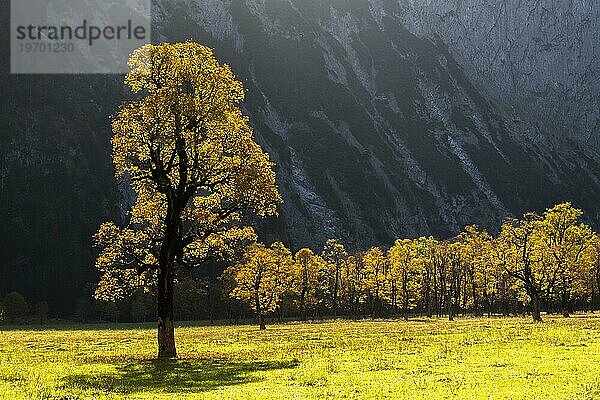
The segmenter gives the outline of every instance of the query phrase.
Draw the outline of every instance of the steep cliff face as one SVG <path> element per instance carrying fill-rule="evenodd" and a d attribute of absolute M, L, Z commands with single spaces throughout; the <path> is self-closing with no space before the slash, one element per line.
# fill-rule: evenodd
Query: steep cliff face
<path fill-rule="evenodd" d="M 537 119 L 526 98 L 513 100 L 510 88 L 530 81 L 549 82 L 546 71 L 533 67 L 521 70 L 517 58 L 512 58 L 516 83 L 505 84 L 499 77 L 493 82 L 485 73 L 486 57 L 469 64 L 469 56 L 480 57 L 460 49 L 460 36 L 446 38 L 441 28 L 452 29 L 431 0 L 417 12 L 418 2 L 282 0 L 159 0 L 154 7 L 155 40 L 178 41 L 191 39 L 214 47 L 219 60 L 230 64 L 249 89 L 244 111 L 250 116 L 257 138 L 277 163 L 278 181 L 285 201 L 279 219 L 267 221 L 261 228 L 265 240 L 280 239 L 295 249 L 306 245 L 318 248 L 329 237 L 340 237 L 351 246 L 389 244 L 395 237 L 433 234 L 445 237 L 473 222 L 495 230 L 505 216 L 529 210 L 541 210 L 559 201 L 573 200 L 596 225 L 600 219 L 600 168 L 598 155 L 563 136 L 556 137 L 543 128 L 561 111 L 549 107 L 546 120 Z M 1 111 L 5 124 L 1 138 L 0 245 L 1 264 L 0 295 L 8 290 L 35 291 L 37 295 L 68 309 L 84 281 L 93 279 L 93 254 L 90 236 L 103 219 L 118 218 L 121 196 L 111 175 L 109 117 L 127 95 L 118 77 L 9 76 L 6 63 L 2 65 L 0 88 L 5 95 Z M 502 67 L 489 55 L 489 75 L 502 76 Z M 578 97 L 585 108 L 592 97 Z M 7 17 L 5 4 L 0 10 Z"/>
<path fill-rule="evenodd" d="M 558 199 L 577 198 L 577 187 L 585 180 L 596 194 L 598 166 L 593 156 L 571 153 L 576 150 L 547 137 L 533 124 L 519 117 L 522 107 L 507 107 L 489 91 L 481 90 L 447 44 L 423 31 L 420 39 L 404 27 L 412 9 L 402 3 L 382 1 L 361 2 L 331 1 L 234 1 L 190 0 L 183 2 L 162 2 L 156 10 L 155 20 L 159 32 L 167 41 L 191 38 L 215 47 L 220 58 L 232 65 L 250 90 L 246 107 L 254 122 L 259 139 L 278 161 L 280 181 L 286 198 L 283 213 L 286 233 L 293 244 L 316 244 L 332 234 L 363 245 L 385 242 L 400 235 L 449 234 L 472 222 L 491 228 L 497 227 L 504 215 L 543 207 Z M 597 212 L 591 200 L 582 200 L 593 214 Z M 569 171 L 577 171 L 577 182 Z"/>
<path fill-rule="evenodd" d="M 546 0 L 527 1 L 515 0 L 491 1 L 469 0 L 400 0 L 402 20 L 411 31 L 421 37 L 438 37 L 447 44 L 451 52 L 480 85 L 492 89 L 501 99 L 526 115 L 530 115 L 529 120 L 546 132 L 558 137 L 568 136 L 581 139 L 596 146 L 600 145 L 600 24 L 600 1 Z M 384 15 L 391 11 L 379 0 L 371 0 L 371 7 Z"/>

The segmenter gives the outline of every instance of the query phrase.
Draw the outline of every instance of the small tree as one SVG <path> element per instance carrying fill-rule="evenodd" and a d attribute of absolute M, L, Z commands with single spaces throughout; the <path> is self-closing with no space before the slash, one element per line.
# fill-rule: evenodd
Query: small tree
<path fill-rule="evenodd" d="M 242 261 L 226 270 L 224 275 L 234 282 L 234 287 L 229 296 L 245 302 L 255 313 L 258 319 L 261 331 L 266 329 L 265 317 L 278 308 L 284 295 L 289 288 L 293 278 L 292 257 L 291 253 L 280 241 L 272 244 L 270 248 L 265 247 L 262 243 L 256 243 L 250 246 Z"/>
<path fill-rule="evenodd" d="M 324 261 L 311 250 L 307 248 L 303 248 L 296 253 L 294 257 L 293 270 L 294 290 L 298 296 L 298 304 L 302 320 L 306 320 L 307 310 L 308 307 L 317 307 L 319 299 L 317 298 L 319 282 L 319 272 L 324 268 Z"/>
<path fill-rule="evenodd" d="M 449 254 L 447 242 L 432 239 L 429 244 L 431 251 L 429 256 L 431 261 L 433 294 L 436 312 L 438 316 L 442 316 L 444 306 L 448 308 L 446 303 L 448 299 L 447 292 L 447 273 L 449 261 Z"/>
<path fill-rule="evenodd" d="M 410 309 L 414 307 L 420 295 L 422 271 L 425 269 L 425 250 L 422 246 L 425 244 L 424 240 L 413 241 L 408 239 L 397 240 L 388 253 L 388 257 L 391 268 L 391 288 L 393 305 L 396 307 L 398 300 L 402 308 L 402 314 L 405 320 L 408 320 L 408 314 Z"/>
<path fill-rule="evenodd" d="M 540 241 L 540 217 L 534 213 L 526 213 L 522 220 L 510 219 L 504 223 L 499 239 L 502 243 L 503 252 L 499 255 L 507 258 L 502 262 L 507 273 L 521 282 L 528 297 L 532 316 L 534 322 L 542 322 L 540 310 L 540 300 L 542 292 L 548 293 L 555 281 L 556 274 L 551 271 L 543 248 Z"/>
<path fill-rule="evenodd" d="M 593 243 L 593 232 L 590 227 L 578 221 L 583 214 L 581 210 L 572 207 L 571 203 L 563 203 L 555 206 L 544 213 L 544 217 L 540 224 L 540 241 L 545 251 L 548 255 L 548 262 L 552 265 L 551 269 L 554 273 L 552 286 L 549 290 L 554 289 L 561 305 L 563 316 L 568 317 L 572 300 L 576 297 L 585 295 L 590 272 L 593 267 L 593 261 L 590 255 Z"/>
<path fill-rule="evenodd" d="M 21 294 L 17 292 L 11 292 L 6 295 L 3 302 L 4 312 L 7 319 L 11 321 L 15 321 L 16 319 L 26 317 L 29 311 L 29 305 Z"/>
<path fill-rule="evenodd" d="M 343 269 L 342 282 L 344 282 L 343 293 L 345 299 L 350 308 L 353 319 L 356 319 L 359 311 L 359 306 L 364 300 L 364 281 L 366 272 L 364 268 L 364 264 L 362 258 L 362 254 L 356 253 L 355 255 L 349 256 L 345 264 L 345 268 Z"/>
<path fill-rule="evenodd" d="M 239 242 L 256 239 L 252 229 L 241 227 L 244 213 L 256 214 L 260 217 L 276 214 L 276 207 L 281 201 L 275 182 L 273 165 L 268 156 L 254 140 L 248 119 L 238 107 L 244 96 L 243 86 L 235 77 L 229 66 L 219 64 L 211 49 L 192 42 L 175 44 L 147 45 L 135 51 L 128 62 L 131 70 L 124 81 L 139 97 L 122 105 L 113 121 L 113 159 L 117 177 L 129 183 L 136 195 L 127 226 L 121 228 L 111 222 L 103 224 L 95 236 L 95 244 L 102 249 L 96 264 L 103 273 L 96 292 L 97 299 L 114 301 L 130 295 L 141 286 L 154 285 L 156 290 L 158 329 L 158 358 L 176 358 L 173 315 L 174 285 L 177 269 L 193 269 L 204 265 L 207 260 L 228 258 L 237 247 Z"/>
<path fill-rule="evenodd" d="M 379 247 L 373 247 L 366 252 L 362 258 L 365 270 L 365 278 L 362 283 L 365 291 L 367 292 L 371 303 L 371 311 L 372 317 L 382 314 L 384 304 L 388 301 L 390 296 L 389 285 L 389 263 L 385 253 Z"/>
<path fill-rule="evenodd" d="M 479 271 L 477 275 L 479 280 L 478 288 L 480 289 L 488 317 L 491 317 L 494 306 L 500 298 L 506 302 L 508 295 L 507 291 L 510 291 L 512 285 L 510 284 L 514 278 L 507 275 L 504 269 L 499 266 L 495 257 L 493 248 L 495 243 L 491 237 L 483 243 L 483 251 L 478 261 Z"/>
<path fill-rule="evenodd" d="M 464 231 L 460 236 L 464 245 L 461 250 L 464 252 L 464 271 L 471 298 L 471 304 L 475 315 L 482 315 L 483 311 L 481 304 L 482 301 L 486 302 L 486 306 L 489 315 L 490 311 L 490 302 L 493 291 L 493 271 L 491 259 L 489 258 L 491 237 L 487 231 L 481 230 L 475 225 L 471 225 L 466 227 Z"/>
<path fill-rule="evenodd" d="M 447 263 L 445 271 L 444 283 L 445 281 L 446 304 L 448 311 L 448 320 L 453 321 L 460 305 L 461 293 L 461 285 L 464 275 L 465 246 L 460 237 L 456 237 L 450 241 L 445 243 L 447 255 Z"/>

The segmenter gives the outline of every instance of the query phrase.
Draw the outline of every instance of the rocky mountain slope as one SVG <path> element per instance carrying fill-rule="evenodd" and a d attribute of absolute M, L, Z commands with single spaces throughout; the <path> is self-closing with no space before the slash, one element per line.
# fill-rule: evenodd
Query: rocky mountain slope
<path fill-rule="evenodd" d="M 543 127 L 564 123 L 551 118 L 558 112 L 550 107 L 544 121 L 499 84 L 485 84 L 488 76 L 477 67 L 486 61 L 468 62 L 470 55 L 457 44 L 461 40 L 444 38 L 433 0 L 416 13 L 417 2 L 282 0 L 159 0 L 154 7 L 155 40 L 177 41 L 191 39 L 214 47 L 220 60 L 230 64 L 249 89 L 244 111 L 251 117 L 257 138 L 277 163 L 279 184 L 285 200 L 280 219 L 267 221 L 261 227 L 265 240 L 280 239 L 295 249 L 307 245 L 319 248 L 327 237 L 340 237 L 351 246 L 387 245 L 396 237 L 434 234 L 445 238 L 472 222 L 496 230 L 505 216 L 529 210 L 542 210 L 558 201 L 572 200 L 585 210 L 591 223 L 600 222 L 600 157 L 565 134 L 552 133 Z M 124 197 L 114 183 L 110 158 L 108 118 L 127 95 L 118 76 L 10 76 L 3 59 L 0 87 L 3 94 L 0 158 L 2 176 L 0 198 L 0 294 L 16 289 L 53 302 L 62 309 L 72 308 L 83 282 L 95 280 L 90 236 L 102 220 L 120 218 Z M 6 6 L 1 6 L 2 20 L 7 16 Z M 548 79 L 541 70 L 539 81 Z"/>
<path fill-rule="evenodd" d="M 281 183 L 287 200 L 283 213 L 286 233 L 292 243 L 316 243 L 333 234 L 364 245 L 384 242 L 401 235 L 437 234 L 446 235 L 461 229 L 466 223 L 475 222 L 490 228 L 497 227 L 504 216 L 528 209 L 539 209 L 558 199 L 577 198 L 595 214 L 592 198 L 575 195 L 583 182 L 597 193 L 598 159 L 546 134 L 522 114 L 527 110 L 511 104 L 491 90 L 480 89 L 478 76 L 469 73 L 473 66 L 460 63 L 451 49 L 454 42 L 445 43 L 440 35 L 432 40 L 435 24 L 427 32 L 428 13 L 421 24 L 413 17 L 417 5 L 382 1 L 237 1 L 192 0 L 183 2 L 163 1 L 155 11 L 155 23 L 165 40 L 195 39 L 215 47 L 221 59 L 232 64 L 251 92 L 246 107 L 254 122 L 260 139 L 279 163 Z M 429 3 L 423 13 L 436 7 Z"/>
<path fill-rule="evenodd" d="M 528 120 L 548 133 L 558 137 L 568 135 L 598 146 L 600 142 L 600 1 L 548 0 L 525 1 L 517 0 L 490 1 L 470 0 L 400 0 L 401 18 L 410 31 L 421 37 L 438 37 L 447 44 L 451 52 L 461 64 L 483 86 L 491 89 L 501 98 L 526 115 L 533 116 Z M 380 16 L 394 11 L 379 0 L 371 0 L 371 8 Z"/>

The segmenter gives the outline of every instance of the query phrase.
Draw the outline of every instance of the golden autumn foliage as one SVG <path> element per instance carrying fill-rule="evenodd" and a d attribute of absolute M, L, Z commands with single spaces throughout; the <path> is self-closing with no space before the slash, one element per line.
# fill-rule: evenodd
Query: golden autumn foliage
<path fill-rule="evenodd" d="M 207 258 L 225 253 L 236 239 L 254 237 L 250 229 L 237 227 L 242 211 L 248 209 L 261 216 L 273 215 L 280 200 L 275 184 L 275 176 L 268 155 L 254 142 L 251 129 L 238 107 L 244 96 L 242 85 L 235 78 L 229 66 L 219 64 L 209 48 L 190 42 L 178 44 L 142 47 L 133 54 L 129 63 L 132 69 L 125 80 L 135 93 L 143 92 L 143 98 L 124 104 L 113 121 L 113 158 L 117 176 L 129 182 L 136 193 L 136 201 L 130 213 L 129 227 L 122 229 L 111 223 L 104 223 L 94 238 L 103 249 L 96 264 L 106 275 L 102 282 L 107 282 L 113 273 L 122 277 L 126 287 L 137 286 L 157 266 L 167 221 L 169 208 L 179 208 L 177 227 L 177 262 L 183 265 L 196 266 Z M 111 291 L 100 285 L 99 296 L 110 299 Z M 126 293 L 126 288 L 111 293 L 116 296 Z M 115 272 L 124 266 L 127 272 Z"/>
<path fill-rule="evenodd" d="M 388 260 L 385 255 L 384 251 L 378 247 L 373 247 L 366 251 L 362 258 L 364 269 L 364 278 L 362 282 L 363 293 L 365 293 L 371 305 L 371 310 L 372 314 L 380 314 L 384 304 L 389 301 L 390 295 L 390 265 Z"/>
<path fill-rule="evenodd" d="M 572 299 L 585 293 L 587 280 L 593 265 L 591 254 L 593 243 L 593 232 L 590 227 L 578 221 L 584 213 L 580 210 L 572 207 L 571 203 L 562 203 L 546 211 L 540 227 L 541 233 L 540 238 L 543 248 L 549 259 L 546 262 L 554 266 L 553 286 L 551 290 L 561 301 L 564 315 L 568 316 L 570 303 Z"/>
<path fill-rule="evenodd" d="M 542 297 L 558 297 L 562 304 L 564 314 L 568 315 L 568 307 L 573 295 L 581 292 L 584 280 L 592 266 L 592 257 L 588 256 L 592 244 L 593 234 L 591 228 L 579 222 L 582 211 L 572 207 L 571 203 L 562 203 L 546 211 L 543 216 L 528 212 L 521 220 L 510 220 L 505 223 L 498 239 L 503 251 L 498 253 L 498 258 L 507 273 L 520 282 L 531 306 L 534 321 L 541 321 L 539 306 Z"/>
<path fill-rule="evenodd" d="M 194 268 L 211 259 L 222 259 L 232 254 L 239 243 L 256 240 L 252 228 L 240 226 L 244 213 L 252 213 L 262 217 L 276 214 L 276 207 L 281 201 L 275 182 L 275 174 L 269 157 L 254 140 L 248 118 L 242 114 L 239 105 L 244 98 L 244 89 L 229 67 L 218 62 L 211 49 L 193 42 L 181 43 L 144 46 L 134 52 L 129 61 L 130 71 L 124 81 L 137 96 L 122 105 L 113 120 L 113 160 L 117 177 L 128 184 L 135 194 L 135 202 L 128 214 L 128 223 L 122 228 L 111 222 L 104 223 L 94 237 L 96 245 L 102 249 L 96 264 L 103 274 L 96 295 L 100 299 L 113 300 L 129 295 L 137 288 L 157 284 L 159 324 L 165 320 L 172 320 L 172 290 L 176 267 Z"/>
<path fill-rule="evenodd" d="M 343 289 L 342 284 L 342 275 L 348 255 L 342 243 L 337 239 L 328 239 L 323 248 L 322 257 L 325 263 L 324 270 L 321 271 L 320 278 L 323 289 L 327 296 L 327 299 L 332 308 L 334 317 L 337 313 L 341 294 Z"/>
<path fill-rule="evenodd" d="M 391 301 L 393 305 L 401 306 L 403 311 L 404 317 L 407 318 L 409 309 L 414 308 L 422 293 L 421 288 L 423 276 L 427 268 L 426 264 L 431 262 L 429 258 L 430 253 L 427 250 L 426 238 L 422 238 L 418 240 L 397 240 L 388 252 L 388 256 L 390 264 L 391 296 Z"/>
<path fill-rule="evenodd" d="M 451 320 L 460 313 L 469 312 L 476 315 L 499 313 L 507 314 L 521 312 L 528 306 L 535 321 L 541 321 L 541 308 L 560 310 L 567 316 L 575 303 L 586 304 L 600 291 L 600 240 L 590 227 L 580 222 L 582 212 L 566 202 L 547 210 L 542 216 L 529 212 L 520 219 L 507 219 L 496 238 L 473 224 L 457 235 L 444 241 L 429 237 L 410 239 L 398 239 L 387 251 L 379 247 L 348 253 L 339 239 L 328 239 L 320 256 L 307 247 L 298 251 L 291 266 L 292 282 L 286 291 L 279 287 L 277 297 L 292 299 L 298 315 L 305 320 L 309 309 L 313 311 L 313 318 L 324 313 L 358 316 L 386 317 L 400 314 L 407 318 L 414 312 L 429 315 L 447 315 Z"/>
<path fill-rule="evenodd" d="M 209 48 L 190 42 L 175 44 L 147 45 L 134 52 L 129 63 L 131 70 L 125 80 L 136 96 L 122 105 L 113 120 L 113 160 L 117 177 L 133 191 L 135 200 L 122 227 L 110 222 L 103 223 L 93 238 L 100 251 L 96 264 L 102 275 L 96 293 L 97 299 L 118 300 L 140 289 L 156 292 L 159 329 L 159 356 L 174 356 L 173 315 L 173 286 L 178 268 L 193 269 L 212 259 L 225 260 L 252 242 L 243 260 L 226 271 L 234 284 L 231 296 L 244 302 L 257 313 L 263 327 L 265 316 L 277 309 L 286 295 L 305 318 L 309 308 L 316 313 L 327 312 L 385 316 L 401 311 L 406 318 L 413 311 L 453 316 L 458 312 L 491 313 L 496 309 L 510 310 L 524 303 L 530 306 L 534 320 L 541 321 L 541 303 L 560 303 L 564 314 L 568 316 L 572 302 L 589 296 L 600 288 L 600 241 L 590 228 L 580 221 L 582 212 L 568 203 L 559 204 L 540 215 L 532 213 L 505 221 L 497 238 L 475 226 L 467 226 L 462 233 L 445 241 L 432 238 L 398 239 L 390 249 L 374 247 L 364 252 L 349 253 L 339 239 L 328 240 L 319 256 L 309 249 L 302 249 L 294 255 L 279 242 L 267 247 L 255 242 L 257 238 L 252 228 L 243 223 L 246 213 L 264 217 L 276 214 L 281 199 L 275 181 L 274 164 L 255 141 L 248 119 L 239 108 L 244 96 L 244 89 L 229 67 L 218 62 Z"/>
<path fill-rule="evenodd" d="M 308 307 L 313 309 L 319 304 L 320 284 L 319 276 L 325 269 L 326 264 L 322 258 L 314 253 L 311 249 L 303 248 L 298 251 L 294 257 L 294 262 L 292 265 L 293 289 L 298 294 L 297 299 L 297 303 L 300 310 L 301 318 L 306 319 Z"/>
<path fill-rule="evenodd" d="M 245 302 L 256 314 L 259 319 L 261 329 L 265 329 L 264 317 L 278 308 L 285 293 L 291 289 L 293 278 L 293 261 L 291 253 L 282 243 L 277 242 L 266 248 L 262 243 L 253 243 L 246 252 L 243 261 L 227 269 L 225 274 L 235 285 L 229 296 Z"/>

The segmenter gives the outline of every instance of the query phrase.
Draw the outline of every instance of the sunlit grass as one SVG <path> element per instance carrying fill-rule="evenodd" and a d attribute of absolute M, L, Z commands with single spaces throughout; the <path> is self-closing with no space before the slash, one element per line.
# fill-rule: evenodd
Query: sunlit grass
<path fill-rule="evenodd" d="M 179 327 L 176 332 L 180 359 L 176 361 L 153 361 L 155 353 L 155 332 L 152 326 L 92 326 L 38 330 L 6 330 L 0 334 L 0 399 L 83 399 L 87 398 L 126 399 L 212 398 L 219 399 L 270 398 L 294 399 L 311 398 L 406 398 L 441 399 L 445 398 L 520 399 L 600 399 L 600 316 L 586 315 L 568 319 L 547 317 L 545 324 L 533 324 L 527 319 L 468 319 L 449 322 L 444 320 L 337 322 L 270 325 L 266 331 L 259 331 L 255 326 Z"/>

